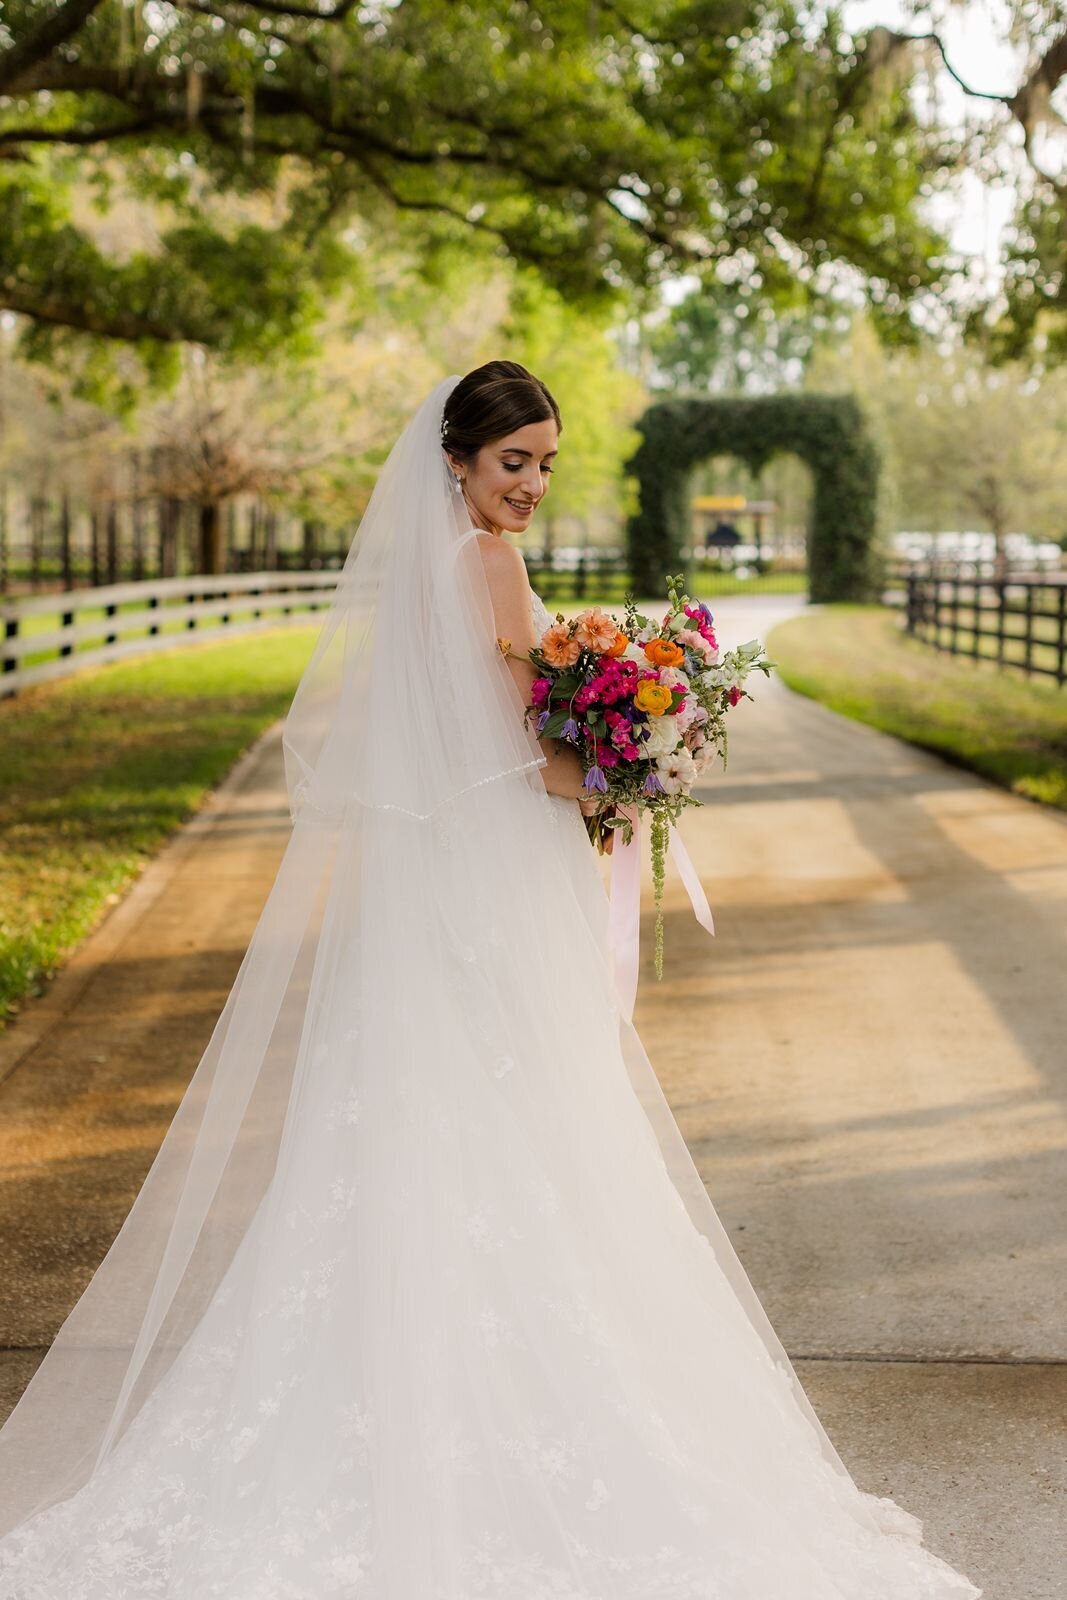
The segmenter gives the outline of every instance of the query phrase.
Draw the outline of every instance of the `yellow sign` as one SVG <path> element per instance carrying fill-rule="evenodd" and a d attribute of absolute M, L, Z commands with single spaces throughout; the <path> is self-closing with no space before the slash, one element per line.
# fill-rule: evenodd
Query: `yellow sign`
<path fill-rule="evenodd" d="M 748 503 L 747 498 L 742 495 L 706 495 L 694 497 L 691 503 L 693 509 L 703 511 L 739 511 L 744 510 Z"/>

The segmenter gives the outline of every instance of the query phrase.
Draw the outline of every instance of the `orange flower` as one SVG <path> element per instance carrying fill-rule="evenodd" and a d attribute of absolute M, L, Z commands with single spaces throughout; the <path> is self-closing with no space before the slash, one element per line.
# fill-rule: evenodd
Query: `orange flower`
<path fill-rule="evenodd" d="M 610 657 L 619 657 L 624 653 L 630 641 L 627 634 L 620 629 L 616 634 L 614 642 L 604 653 Z"/>
<path fill-rule="evenodd" d="M 670 688 L 647 678 L 640 683 L 634 696 L 634 702 L 638 709 L 659 717 L 671 706 L 673 696 Z"/>
<path fill-rule="evenodd" d="M 554 667 L 567 667 L 572 665 L 580 658 L 581 646 L 578 640 L 571 637 L 569 626 L 566 622 L 554 624 L 544 632 L 541 643 L 541 650 L 547 662 Z"/>
<path fill-rule="evenodd" d="M 650 663 L 656 666 L 677 666 L 682 664 L 684 660 L 684 652 L 679 646 L 668 640 L 660 638 L 655 638 L 643 644 L 644 652 Z"/>
<path fill-rule="evenodd" d="M 594 606 L 581 613 L 577 618 L 575 635 L 580 644 L 600 654 L 606 654 L 615 642 L 618 629 L 614 619 L 599 607 Z"/>

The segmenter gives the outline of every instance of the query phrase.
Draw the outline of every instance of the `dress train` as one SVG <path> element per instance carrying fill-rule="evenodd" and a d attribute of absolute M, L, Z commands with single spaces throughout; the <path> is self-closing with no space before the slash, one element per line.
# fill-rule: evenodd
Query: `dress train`
<path fill-rule="evenodd" d="M 551 941 L 554 925 L 580 926 L 587 954 L 577 995 L 561 965 L 549 996 L 532 997 L 508 963 L 499 927 L 457 928 L 455 955 L 467 1000 L 462 1014 L 422 986 L 407 999 L 435 1016 L 435 1071 L 404 1052 L 404 1018 L 393 1027 L 362 999 L 342 1007 L 291 1112 L 280 1165 L 201 1322 L 90 1481 L 0 1539 L 0 1600 L 619 1600 L 975 1600 L 981 1591 L 922 1545 L 920 1523 L 890 1501 L 862 1493 L 827 1447 L 793 1372 L 758 1330 L 761 1311 L 694 1171 L 635 1029 L 619 1017 L 606 957 L 607 897 L 575 803 L 530 794 L 553 831 L 557 860 L 526 866 L 532 938 Z M 554 1052 L 530 1042 L 534 1018 L 556 995 L 567 1025 Z M 356 1049 L 377 1068 L 351 1080 Z"/>

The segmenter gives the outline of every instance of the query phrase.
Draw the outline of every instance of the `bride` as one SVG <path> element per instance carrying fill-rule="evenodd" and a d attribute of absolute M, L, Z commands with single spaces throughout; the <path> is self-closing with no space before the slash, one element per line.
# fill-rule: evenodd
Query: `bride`
<path fill-rule="evenodd" d="M 712 1207 L 616 991 L 608 955 L 608 901 L 578 802 L 582 772 L 572 750 L 538 741 L 521 716 L 531 670 L 521 659 L 547 622 L 509 535 L 526 529 L 547 489 L 562 424 L 552 395 L 520 365 L 500 360 L 435 386 L 386 460 L 283 729 L 292 829 L 277 876 L 207 1049 L 125 1225 L 0 1435 L 1 1600 L 478 1600 L 947 1600 L 981 1591 L 924 1547 L 916 1518 L 855 1486 L 813 1412 Z"/>

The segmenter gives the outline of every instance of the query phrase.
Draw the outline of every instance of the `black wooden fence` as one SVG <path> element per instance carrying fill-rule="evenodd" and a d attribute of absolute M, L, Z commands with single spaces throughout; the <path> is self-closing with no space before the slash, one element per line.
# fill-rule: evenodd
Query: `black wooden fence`
<path fill-rule="evenodd" d="M 912 568 L 905 574 L 905 627 L 910 634 L 940 650 L 1036 675 L 1051 677 L 1062 687 L 1067 679 L 1067 572 L 999 577 L 963 569 L 950 571 Z"/>

